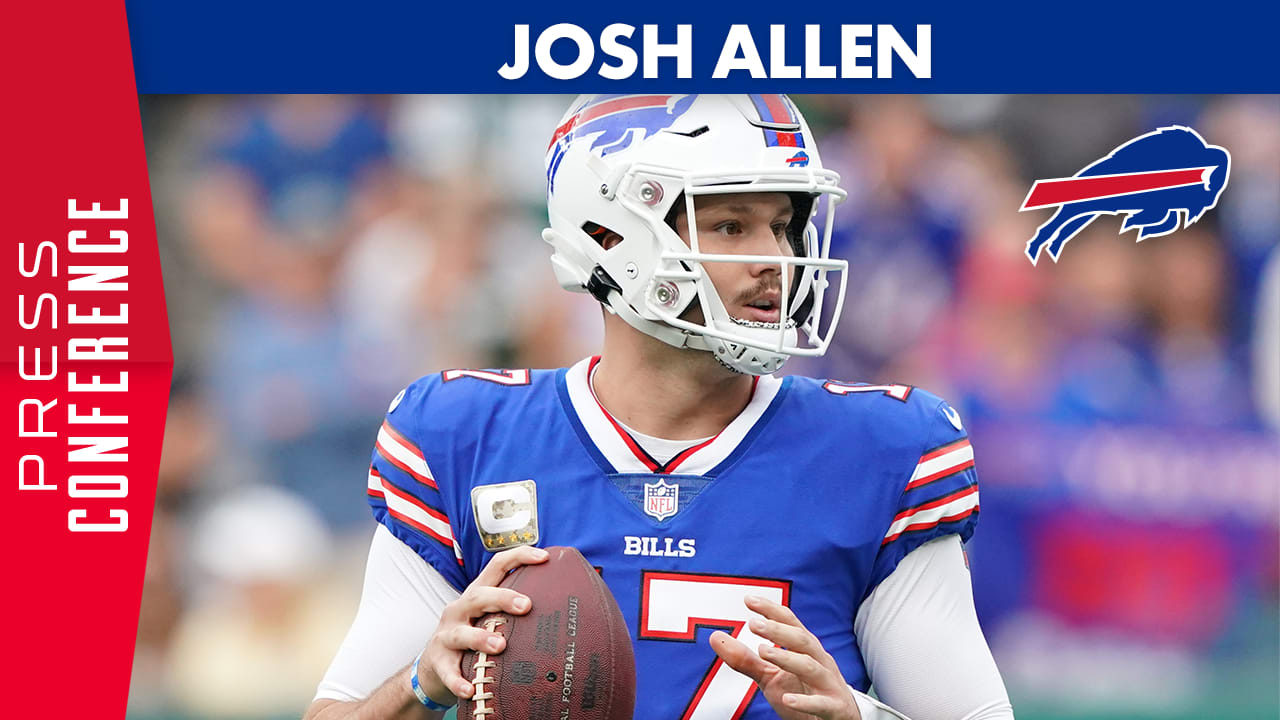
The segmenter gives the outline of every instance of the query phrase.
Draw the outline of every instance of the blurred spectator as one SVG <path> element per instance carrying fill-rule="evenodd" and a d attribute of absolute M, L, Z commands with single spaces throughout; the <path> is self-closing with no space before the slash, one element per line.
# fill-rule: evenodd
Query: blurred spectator
<path fill-rule="evenodd" d="M 477 254 L 482 251 L 483 236 L 472 238 L 459 237 L 456 228 L 471 211 L 471 198 L 420 178 L 406 175 L 398 179 L 395 206 L 355 239 L 336 270 L 335 303 L 345 335 L 342 344 L 353 357 L 345 369 L 364 394 L 387 400 L 414 378 L 443 367 L 468 367 L 481 363 L 481 350 L 460 324 L 459 306 L 466 301 L 468 285 L 475 283 L 479 271 Z"/>
<path fill-rule="evenodd" d="M 373 429 L 386 401 L 347 381 L 350 364 L 377 365 L 376 357 L 346 346 L 342 320 L 332 303 L 334 269 L 354 236 L 388 205 L 386 134 L 369 100 L 328 96 L 281 96 L 239 102 L 225 109 L 187 196 L 187 220 L 194 248 L 230 294 L 214 315 L 203 355 L 210 407 L 226 434 L 221 475 L 230 482 L 247 471 L 315 497 L 331 522 L 352 526 L 365 519 L 350 481 L 365 470 Z"/>
<path fill-rule="evenodd" d="M 1162 402 L 1152 404 L 1152 419 L 1187 427 L 1248 427 L 1253 425 L 1254 415 L 1247 384 L 1239 381 L 1247 375 L 1247 361 L 1233 348 L 1228 330 L 1230 274 L 1222 241 L 1200 224 L 1164 238 L 1148 250 L 1150 271 L 1144 274 L 1146 306 L 1151 327 L 1151 364 Z"/>
<path fill-rule="evenodd" d="M 270 487 L 253 487 L 235 491 L 213 503 L 196 522 L 191 549 L 202 593 L 177 628 L 169 662 L 174 699 L 179 710 L 200 716 L 249 718 L 294 715 L 311 699 L 316 683 L 344 634 L 353 608 L 317 584 L 330 549 L 330 538 L 319 516 L 298 498 Z"/>
<path fill-rule="evenodd" d="M 366 224 L 379 207 L 380 171 L 387 158 L 385 133 L 366 101 L 343 96 L 278 96 L 245 101 L 224 109 L 213 137 L 209 137 L 206 163 L 195 182 L 187 205 L 191 236 L 211 272 L 240 292 L 285 303 L 311 304 L 325 297 L 329 265 L 356 228 Z"/>
<path fill-rule="evenodd" d="M 1071 176 L 1106 153 L 1151 128 L 1142 126 L 1143 104 L 1152 102 L 1151 98 L 1121 95 L 1050 95 L 1028 94 L 1011 96 L 992 125 L 1018 162 L 1019 175 L 1026 180 Z"/>
<path fill-rule="evenodd" d="M 1056 419 L 1073 423 L 1134 422 L 1141 420 L 1146 409 L 1158 401 L 1158 391 L 1144 371 L 1142 352 L 1143 331 L 1139 300 L 1140 295 L 1138 247 L 1128 238 L 1117 238 L 1119 223 L 1116 218 L 1105 216 L 1094 221 L 1074 239 L 1055 266 L 1048 319 L 1060 333 L 1062 345 L 1045 380 L 1058 379 Z"/>
<path fill-rule="evenodd" d="M 168 682 L 169 653 L 175 630 L 187 611 L 186 602 L 179 577 L 185 538 L 181 528 L 175 523 L 175 513 L 160 501 L 152 518 L 150 541 L 148 547 L 136 645 L 134 655 L 128 702 L 130 716 L 155 717 L 161 715 L 168 705 L 170 689 Z"/>
<path fill-rule="evenodd" d="M 921 377 L 920 383 L 944 393 L 943 383 L 955 385 L 955 391 L 945 393 L 963 408 L 968 423 L 1043 421 L 1051 412 L 1054 386 L 1045 379 L 1056 361 L 1060 340 L 1052 325 L 1043 321 L 1048 288 L 1021 254 L 1008 252 L 1009 238 L 1030 237 L 1036 226 L 1026 217 L 1003 212 L 988 212 L 974 225 L 973 244 L 958 270 L 960 296 L 952 309 L 935 324 L 939 331 L 924 339 L 923 346 L 931 352 L 925 364 L 931 371 L 901 377 Z"/>
<path fill-rule="evenodd" d="M 1228 253 L 1226 258 L 1231 276 L 1228 325 L 1233 341 L 1242 341 L 1254 329 L 1250 317 L 1255 306 L 1263 266 L 1275 248 L 1280 246 L 1280 96 L 1241 96 L 1221 98 L 1205 109 L 1202 130 L 1213 143 L 1224 146 L 1232 153 L 1230 192 L 1224 192 L 1217 210 L 1217 217 Z"/>
<path fill-rule="evenodd" d="M 556 96 L 409 96 L 392 104 L 393 143 L 405 173 L 430 186 L 443 213 L 430 221 L 430 232 L 444 248 L 431 301 L 439 306 L 432 317 L 446 328 L 444 347 L 469 347 L 488 354 L 492 365 L 527 367 L 556 367 L 569 364 L 594 351 L 602 334 L 598 305 L 584 296 L 571 296 L 559 289 L 545 263 L 548 251 L 540 236 L 546 224 L 544 158 L 549 129 L 556 125 L 570 99 Z M 468 364 L 462 359 L 422 366 L 431 370 Z"/>
<path fill-rule="evenodd" d="M 874 378 L 888 360 L 920 339 L 933 317 L 950 301 L 953 291 L 953 272 L 963 248 L 963 195 L 936 172 L 954 147 L 934 127 L 921 100 L 909 95 L 860 99 L 848 105 L 848 126 L 822 141 L 824 165 L 839 171 L 850 198 L 836 209 L 832 254 L 849 260 L 848 291 L 841 323 L 828 355 L 817 364 L 825 375 L 851 379 Z"/>
<path fill-rule="evenodd" d="M 186 517 L 191 511 L 192 500 L 207 479 L 203 471 L 217 447 L 217 434 L 192 384 L 192 377 L 180 372 L 172 383 L 156 489 L 156 500 L 148 549 L 129 701 L 130 714 L 153 716 L 163 711 L 168 702 L 167 671 L 169 650 L 175 629 L 188 607 L 183 575 L 187 552 Z"/>
<path fill-rule="evenodd" d="M 1264 270 L 1257 306 L 1253 358 L 1255 385 L 1255 397 L 1262 419 L 1274 431 L 1280 434 L 1280 245 L 1271 252 L 1270 259 Z"/>

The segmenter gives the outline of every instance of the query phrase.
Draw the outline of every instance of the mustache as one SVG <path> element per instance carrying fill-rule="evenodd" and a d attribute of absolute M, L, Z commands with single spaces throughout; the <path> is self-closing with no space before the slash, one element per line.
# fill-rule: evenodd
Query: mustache
<path fill-rule="evenodd" d="M 739 293 L 733 300 L 733 304 L 742 305 L 746 305 L 765 293 L 776 291 L 779 296 L 781 296 L 781 281 L 774 276 L 770 275 L 759 279 L 755 285 L 748 289 Z"/>

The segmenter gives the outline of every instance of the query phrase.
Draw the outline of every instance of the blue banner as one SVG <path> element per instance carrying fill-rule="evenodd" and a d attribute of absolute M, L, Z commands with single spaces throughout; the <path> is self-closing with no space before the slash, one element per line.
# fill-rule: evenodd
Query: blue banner
<path fill-rule="evenodd" d="M 818 6 L 802 18 L 767 7 L 735 5 L 730 9 L 692 3 L 663 12 L 604 4 L 562 8 L 532 7 L 526 3 L 441 4 L 384 0 L 354 6 L 329 0 L 300 4 L 229 0 L 218 4 L 131 0 L 126 4 L 139 93 L 302 92 L 598 92 L 625 89 L 867 93 L 872 92 L 1264 92 L 1278 89 L 1273 38 L 1277 9 L 1274 4 L 1217 3 L 1192 10 L 1090 0 L 1066 4 L 977 6 L 932 0 L 908 5 L 855 3 Z"/>

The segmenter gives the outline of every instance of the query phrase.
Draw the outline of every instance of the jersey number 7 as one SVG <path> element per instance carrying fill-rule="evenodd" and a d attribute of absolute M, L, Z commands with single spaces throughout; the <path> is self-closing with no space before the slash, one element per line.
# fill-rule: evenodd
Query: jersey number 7
<path fill-rule="evenodd" d="M 907 400 L 914 387 L 900 384 L 880 385 L 863 385 L 843 383 L 832 381 L 828 381 L 823 384 L 824 389 L 833 394 L 846 395 L 853 393 L 873 393 L 878 392 L 903 402 Z"/>
<path fill-rule="evenodd" d="M 442 372 L 442 381 L 447 382 L 465 377 L 476 379 L 507 386 L 521 386 L 530 384 L 530 373 L 529 369 L 502 370 L 450 369 Z"/>
<path fill-rule="evenodd" d="M 785 606 L 789 603 L 790 581 L 772 579 L 701 574 L 643 571 L 639 638 L 649 640 L 696 642 L 698 628 L 716 628 L 724 630 L 753 650 L 765 641 L 750 631 L 746 623 L 751 614 L 743 602 L 747 595 L 760 596 Z M 707 647 L 707 652 L 714 660 L 682 715 L 681 720 L 736 720 L 744 713 L 757 688 L 754 681 L 729 667 Z"/>

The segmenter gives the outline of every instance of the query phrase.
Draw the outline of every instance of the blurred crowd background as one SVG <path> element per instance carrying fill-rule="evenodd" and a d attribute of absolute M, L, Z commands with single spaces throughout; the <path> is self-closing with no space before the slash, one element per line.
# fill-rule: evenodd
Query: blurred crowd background
<path fill-rule="evenodd" d="M 927 387 L 957 405 L 975 442 L 984 514 L 970 551 L 979 612 L 1020 718 L 1277 718 L 1280 710 L 1280 97 L 1112 96 L 795 97 L 818 136 L 825 163 L 841 172 L 851 198 L 836 211 L 836 253 L 850 260 L 849 293 L 837 340 L 827 358 L 788 364 L 786 372 Z M 569 97 L 419 96 L 142 97 L 141 103 L 175 355 L 175 370 L 129 702 L 134 719 L 299 717 L 355 611 L 373 521 L 364 503 L 365 475 L 377 426 L 391 396 L 417 376 L 451 367 L 555 367 L 591 354 L 600 338 L 600 314 L 592 299 L 559 291 L 546 260 L 543 152 Z M 1137 244 L 1114 217 L 1102 217 L 1069 244 L 1059 263 L 1028 264 L 1022 248 L 1050 211 L 1016 212 L 1034 179 L 1069 176 L 1134 136 L 1171 124 L 1189 125 L 1233 154 L 1230 182 L 1218 206 L 1190 229 Z"/>

